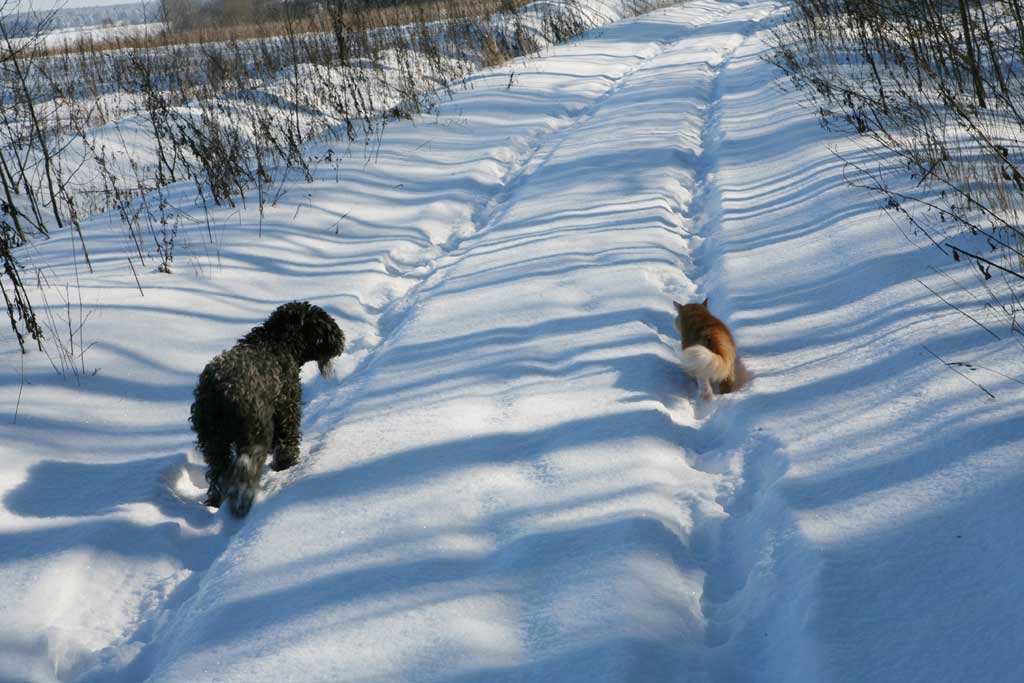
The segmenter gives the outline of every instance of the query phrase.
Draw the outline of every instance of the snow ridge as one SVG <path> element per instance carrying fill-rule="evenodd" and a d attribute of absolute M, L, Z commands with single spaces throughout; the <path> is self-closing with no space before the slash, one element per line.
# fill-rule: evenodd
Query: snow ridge
<path fill-rule="evenodd" d="M 736 633 L 751 627 L 749 620 L 760 611 L 750 602 L 765 599 L 775 587 L 765 584 L 763 576 L 750 580 L 773 561 L 773 554 L 781 554 L 776 529 L 788 527 L 783 521 L 785 514 L 771 488 L 789 466 L 775 439 L 754 431 L 744 406 L 729 397 L 717 397 L 714 405 L 697 414 L 699 421 L 693 440 L 691 466 L 718 475 L 716 503 L 721 514 L 709 516 L 695 528 L 692 549 L 704 572 L 700 604 L 704 627 L 702 669 L 711 681 L 730 681 L 756 678 L 762 653 L 749 647 L 740 654 L 731 641 Z M 692 254 L 684 271 L 699 287 L 692 299 L 710 298 L 713 312 L 728 323 L 733 311 L 729 284 L 720 269 L 722 254 L 716 243 L 723 213 L 718 173 L 724 133 L 721 127 L 728 69 L 735 55 L 749 42 L 752 35 L 771 21 L 783 6 L 766 2 L 749 18 L 738 20 L 733 34 L 720 41 L 705 62 L 709 85 L 699 133 L 699 152 L 693 164 L 692 199 L 681 211 L 683 226 Z M 737 370 L 738 391 L 754 379 L 742 362 L 742 348 Z"/>

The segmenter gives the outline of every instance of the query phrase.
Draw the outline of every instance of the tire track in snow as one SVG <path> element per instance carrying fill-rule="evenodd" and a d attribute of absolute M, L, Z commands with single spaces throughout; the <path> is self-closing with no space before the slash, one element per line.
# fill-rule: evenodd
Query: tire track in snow
<path fill-rule="evenodd" d="M 694 549 L 706 574 L 700 604 L 705 622 L 705 666 L 711 680 L 735 680 L 737 669 L 726 646 L 743 624 L 745 601 L 742 594 L 752 573 L 768 560 L 778 541 L 764 519 L 750 524 L 748 520 L 764 507 L 766 490 L 784 473 L 786 465 L 775 444 L 761 434 L 749 432 L 742 421 L 742 395 L 719 399 L 703 415 L 698 412 L 699 423 L 691 466 L 712 473 L 726 473 L 719 483 L 720 492 L 717 501 L 726 516 L 705 520 L 694 532 Z M 727 72 L 736 54 L 779 7 L 771 7 L 756 19 L 750 20 L 734 43 L 719 51 L 716 59 L 708 62 L 711 83 L 700 134 L 701 152 L 696 161 L 692 200 L 683 213 L 684 223 L 692 227 L 686 239 L 695 246 L 687 272 L 703 292 L 700 297 L 709 296 L 714 312 L 727 321 L 733 311 L 727 294 L 716 296 L 720 255 L 714 243 L 716 232 L 720 229 L 723 210 L 718 180 L 719 162 L 724 134 L 721 125 L 724 113 Z M 741 364 L 739 391 L 754 378 Z"/>

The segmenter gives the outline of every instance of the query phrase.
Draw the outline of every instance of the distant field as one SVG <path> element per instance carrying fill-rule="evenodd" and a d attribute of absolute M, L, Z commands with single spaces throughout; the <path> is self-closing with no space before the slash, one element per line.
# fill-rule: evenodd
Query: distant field
<path fill-rule="evenodd" d="M 45 33 L 41 38 L 43 47 L 48 51 L 57 52 L 69 49 L 75 49 L 84 42 L 99 45 L 108 44 L 112 46 L 127 43 L 139 43 L 143 41 L 155 39 L 156 36 L 164 32 L 165 26 L 161 21 L 141 24 L 106 26 L 101 25 L 54 29 Z M 32 38 L 12 38 L 11 42 L 16 45 L 24 45 L 32 42 Z"/>

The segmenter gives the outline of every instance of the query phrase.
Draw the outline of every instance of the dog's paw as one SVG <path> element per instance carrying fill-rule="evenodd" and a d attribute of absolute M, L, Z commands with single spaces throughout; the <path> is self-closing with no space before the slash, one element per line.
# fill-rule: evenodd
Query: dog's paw
<path fill-rule="evenodd" d="M 233 493 L 230 499 L 230 509 L 233 515 L 238 518 L 246 517 L 252 505 L 255 495 L 253 491 L 249 490 L 240 490 Z"/>
<path fill-rule="evenodd" d="M 225 493 L 229 503 L 229 508 L 231 512 L 235 517 L 240 518 L 245 517 L 248 513 L 255 499 L 256 491 L 253 487 L 237 482 L 232 484 Z"/>
<path fill-rule="evenodd" d="M 274 458 L 270 466 L 273 471 L 282 471 L 290 468 L 298 462 L 298 456 L 292 457 Z"/>

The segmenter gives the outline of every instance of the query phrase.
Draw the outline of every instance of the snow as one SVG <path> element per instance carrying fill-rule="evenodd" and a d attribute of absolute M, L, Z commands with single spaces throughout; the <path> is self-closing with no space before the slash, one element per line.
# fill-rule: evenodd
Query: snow
<path fill-rule="evenodd" d="M 542 56 L 482 73 L 431 116 L 390 126 L 372 160 L 337 156 L 314 167 L 312 184 L 294 180 L 260 222 L 256 206 L 213 210 L 209 232 L 201 208 L 181 230 L 173 275 L 140 269 L 141 292 L 124 264 L 125 240 L 111 215 L 84 226 L 96 272 L 86 273 L 71 235 L 59 235 L 28 255 L 56 282 L 71 282 L 69 309 L 51 292 L 54 315 L 84 316 L 84 362 L 62 379 L 39 352 L 21 357 L 9 332 L 0 337 L 0 680 L 25 681 L 854 681 L 1021 680 L 1022 509 L 1022 360 L 1015 339 L 994 339 L 920 285 L 963 303 L 953 264 L 901 234 L 877 208 L 878 199 L 846 184 L 834 149 L 850 157 L 865 150 L 820 127 L 763 57 L 765 31 L 785 14 L 781 3 L 698 1 L 602 28 Z M 203 470 L 186 423 L 192 386 L 203 365 L 282 301 L 307 298 L 335 315 L 351 342 L 333 380 L 304 373 L 303 460 L 288 472 L 265 474 L 264 491 L 244 521 L 202 506 Z M 702 300 L 732 327 L 748 376 L 739 391 L 704 404 L 681 372 L 671 301 Z M 931 354 L 980 368 L 962 371 L 997 397 L 993 399 Z"/>
<path fill-rule="evenodd" d="M 12 37 L 10 43 L 15 46 L 22 44 L 39 45 L 45 49 L 54 51 L 71 49 L 83 41 L 93 41 L 99 43 L 106 41 L 128 40 L 157 34 L 164 30 L 165 26 L 162 22 L 146 22 L 111 25 L 99 24 L 61 27 L 48 30 L 40 36 L 24 37 Z M 51 26 L 53 22 L 49 20 L 46 25 Z"/>

